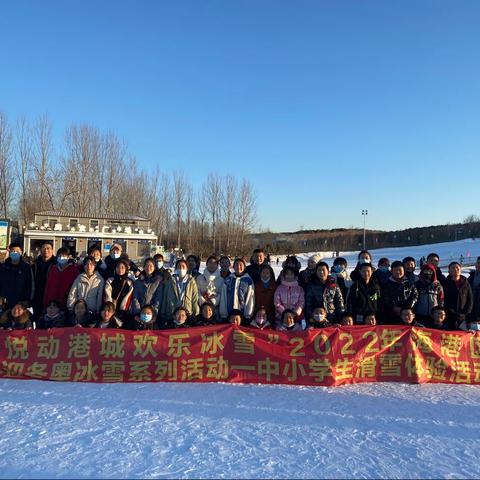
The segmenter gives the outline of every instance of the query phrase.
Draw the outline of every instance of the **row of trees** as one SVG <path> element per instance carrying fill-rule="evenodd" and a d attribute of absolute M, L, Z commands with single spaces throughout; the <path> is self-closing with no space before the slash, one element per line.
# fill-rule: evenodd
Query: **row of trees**
<path fill-rule="evenodd" d="M 55 145 L 52 124 L 46 115 L 31 123 L 24 117 L 10 123 L 5 113 L 0 112 L 0 212 L 6 218 L 18 219 L 20 225 L 26 225 L 34 219 L 35 212 L 46 210 L 60 210 L 82 215 L 133 214 L 150 218 L 160 243 L 168 247 L 177 246 L 203 255 L 214 252 L 242 253 L 250 248 L 250 233 L 256 222 L 256 194 L 250 181 L 229 175 L 222 176 L 214 172 L 208 173 L 200 187 L 194 188 L 191 181 L 183 171 L 164 172 L 158 165 L 153 171 L 141 168 L 125 142 L 110 132 L 105 133 L 90 125 L 72 125 L 65 133 L 64 141 Z"/>

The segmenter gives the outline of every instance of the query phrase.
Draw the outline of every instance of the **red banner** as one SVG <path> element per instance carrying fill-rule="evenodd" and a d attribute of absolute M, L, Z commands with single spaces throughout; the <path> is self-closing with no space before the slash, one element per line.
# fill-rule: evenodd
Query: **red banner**
<path fill-rule="evenodd" d="M 293 334 L 273 331 L 262 331 L 228 325 L 174 330 L 133 332 L 123 330 L 70 328 L 64 329 L 17 331 L 0 331 L 0 378 L 10 378 L 89 382 L 227 382 L 334 386 L 365 382 L 452 383 L 480 384 L 480 334 L 432 330 L 400 326 L 348 327 L 317 329 Z"/>

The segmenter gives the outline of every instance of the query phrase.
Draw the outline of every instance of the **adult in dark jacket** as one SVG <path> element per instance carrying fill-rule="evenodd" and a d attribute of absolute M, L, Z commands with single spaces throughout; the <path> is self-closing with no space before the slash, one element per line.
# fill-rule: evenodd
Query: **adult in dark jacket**
<path fill-rule="evenodd" d="M 380 309 L 381 289 L 379 285 L 373 277 L 373 270 L 371 264 L 362 264 L 359 268 L 360 279 L 352 284 L 349 290 L 346 301 L 346 310 L 353 315 L 354 322 L 358 324 L 362 324 L 367 313 L 373 312 L 377 316 Z"/>
<path fill-rule="evenodd" d="M 430 263 L 434 265 L 436 269 L 436 277 L 443 287 L 445 286 L 446 277 L 442 272 L 439 266 L 440 260 L 439 255 L 435 253 L 430 253 L 427 257 L 427 263 Z"/>
<path fill-rule="evenodd" d="M 153 259 L 155 263 L 155 271 L 154 273 L 162 278 L 163 282 L 165 282 L 170 278 L 171 274 L 165 267 L 164 260 L 164 258 L 162 254 L 159 253 L 154 255 Z"/>
<path fill-rule="evenodd" d="M 299 272 L 298 278 L 298 282 L 301 287 L 305 290 L 310 279 L 315 273 L 316 267 L 318 262 L 322 261 L 322 255 L 317 253 L 309 257 L 307 264 L 307 268 Z"/>
<path fill-rule="evenodd" d="M 470 315 L 470 320 L 474 321 L 475 320 L 480 317 L 480 257 L 478 257 L 476 262 L 476 266 L 475 270 L 470 271 L 470 274 L 468 278 L 468 281 L 472 290 L 473 296 L 474 306 L 472 311 Z"/>
<path fill-rule="evenodd" d="M 117 263 L 120 259 L 126 261 L 128 266 L 128 270 L 133 272 L 136 277 L 140 275 L 141 271 L 137 265 L 133 261 L 129 260 L 128 255 L 122 252 L 122 246 L 116 242 L 110 249 L 110 253 L 104 260 L 106 267 L 105 278 L 107 279 L 114 276 Z"/>
<path fill-rule="evenodd" d="M 253 281 L 254 285 L 260 278 L 260 272 L 263 265 L 268 265 L 266 258 L 265 253 L 263 249 L 258 248 L 253 251 L 251 258 L 250 263 L 246 268 L 246 272 L 250 277 Z"/>
<path fill-rule="evenodd" d="M 56 264 L 56 258 L 54 254 L 53 248 L 50 243 L 44 243 L 41 247 L 40 254 L 35 261 L 32 267 L 34 282 L 34 293 L 33 304 L 34 316 L 37 320 L 43 312 L 44 306 L 43 302 L 48 273 L 51 267 Z"/>
<path fill-rule="evenodd" d="M 341 315 L 344 311 L 344 302 L 341 291 L 334 278 L 329 273 L 329 266 L 324 261 L 317 264 L 315 275 L 311 278 L 307 288 L 305 307 L 305 316 L 308 320 L 312 317 L 313 311 L 316 307 L 321 307 L 325 308 L 327 315 L 327 319 L 332 322 L 339 321 Z"/>
<path fill-rule="evenodd" d="M 377 265 L 378 267 L 373 273 L 373 277 L 377 282 L 381 286 L 388 282 L 391 275 L 390 266 L 390 259 L 384 257 L 379 260 Z"/>
<path fill-rule="evenodd" d="M 415 312 L 418 320 L 427 325 L 430 325 L 432 320 L 432 309 L 438 306 L 443 307 L 444 305 L 444 291 L 442 286 L 436 278 L 436 270 L 434 265 L 429 263 L 424 263 L 419 274 L 419 278 L 415 283 L 418 293 L 418 301 L 415 307 Z"/>
<path fill-rule="evenodd" d="M 352 281 L 356 281 L 360 279 L 360 274 L 359 270 L 360 266 L 361 265 L 365 263 L 372 263 L 372 257 L 369 251 L 365 250 L 361 250 L 363 251 L 360 251 L 357 258 L 358 258 L 357 264 L 355 268 L 350 274 L 350 278 Z M 372 270 L 375 271 L 375 269 L 372 265 Z"/>
<path fill-rule="evenodd" d="M 452 262 L 449 266 L 449 274 L 445 281 L 444 289 L 445 293 L 445 307 L 447 314 L 447 323 L 450 329 L 459 329 L 461 323 L 466 321 L 473 308 L 473 294 L 470 285 L 465 276 L 461 275 L 461 265 L 457 262 Z"/>
<path fill-rule="evenodd" d="M 410 283 L 405 276 L 403 263 L 399 261 L 392 262 L 392 275 L 388 282 L 383 286 L 381 291 L 383 307 L 383 322 L 387 324 L 395 324 L 401 322 L 400 315 L 403 308 L 413 309 L 418 299 L 418 293 L 416 287 Z"/>
<path fill-rule="evenodd" d="M 19 302 L 25 302 L 29 305 L 33 298 L 33 277 L 31 267 L 22 259 L 23 247 L 18 243 L 11 243 L 9 246 L 9 256 L 4 263 L 0 265 L 0 296 L 5 297 L 8 308 L 11 308 Z"/>

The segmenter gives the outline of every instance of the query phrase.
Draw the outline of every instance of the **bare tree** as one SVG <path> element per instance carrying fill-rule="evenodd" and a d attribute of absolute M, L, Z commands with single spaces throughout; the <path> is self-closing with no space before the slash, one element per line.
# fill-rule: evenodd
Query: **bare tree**
<path fill-rule="evenodd" d="M 19 184 L 19 191 L 20 195 L 19 202 L 19 211 L 23 224 L 26 225 L 29 221 L 33 219 L 34 210 L 34 206 L 29 200 L 29 184 L 31 181 L 32 171 L 32 133 L 25 117 L 22 117 L 17 120 L 16 134 L 17 171 L 20 173 Z"/>
<path fill-rule="evenodd" d="M 249 180 L 243 179 L 240 187 L 239 202 L 239 224 L 241 248 L 243 249 L 245 245 L 245 235 L 254 227 L 256 220 L 256 196 L 252 185 Z"/>
<path fill-rule="evenodd" d="M 206 183 L 204 183 L 204 187 L 206 196 L 207 210 L 211 220 L 212 242 L 213 251 L 215 252 L 219 250 L 219 246 L 217 243 L 217 233 L 222 201 L 222 183 L 218 174 L 213 173 L 209 173 L 207 177 Z"/>
<path fill-rule="evenodd" d="M 238 200 L 238 185 L 236 179 L 231 175 L 226 175 L 224 183 L 224 191 L 222 196 L 223 204 L 222 202 L 223 216 L 225 222 L 226 244 L 226 248 L 227 252 L 230 251 L 231 245 L 231 238 L 233 231 L 233 226 L 235 219 L 235 207 Z"/>
<path fill-rule="evenodd" d="M 44 115 L 37 120 L 34 126 L 33 135 L 34 140 L 33 161 L 35 187 L 35 203 L 37 211 L 50 208 L 54 210 L 55 200 L 55 190 L 58 186 L 56 180 L 58 177 L 53 170 L 51 163 L 51 158 L 53 154 L 52 126 L 48 117 Z"/>
<path fill-rule="evenodd" d="M 13 136 L 7 117 L 4 113 L 0 112 L 0 208 L 5 219 L 8 218 L 10 210 L 14 188 L 15 176 L 10 175 L 13 170 Z"/>
<path fill-rule="evenodd" d="M 183 212 L 185 207 L 186 195 L 186 178 L 184 172 L 178 171 L 173 172 L 173 214 L 175 218 L 176 228 L 176 240 L 177 248 L 180 248 L 182 219 L 183 219 Z"/>

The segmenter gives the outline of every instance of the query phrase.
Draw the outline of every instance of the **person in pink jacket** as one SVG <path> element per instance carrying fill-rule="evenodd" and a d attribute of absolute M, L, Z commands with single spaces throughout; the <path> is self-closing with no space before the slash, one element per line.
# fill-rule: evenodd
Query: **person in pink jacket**
<path fill-rule="evenodd" d="M 300 322 L 303 318 L 303 314 L 305 302 L 305 296 L 303 288 L 298 284 L 297 277 L 295 270 L 291 267 L 287 267 L 282 270 L 281 277 L 281 283 L 277 288 L 274 295 L 274 303 L 277 322 L 280 322 L 282 314 L 286 309 L 291 310 L 295 313 L 297 322 Z"/>

